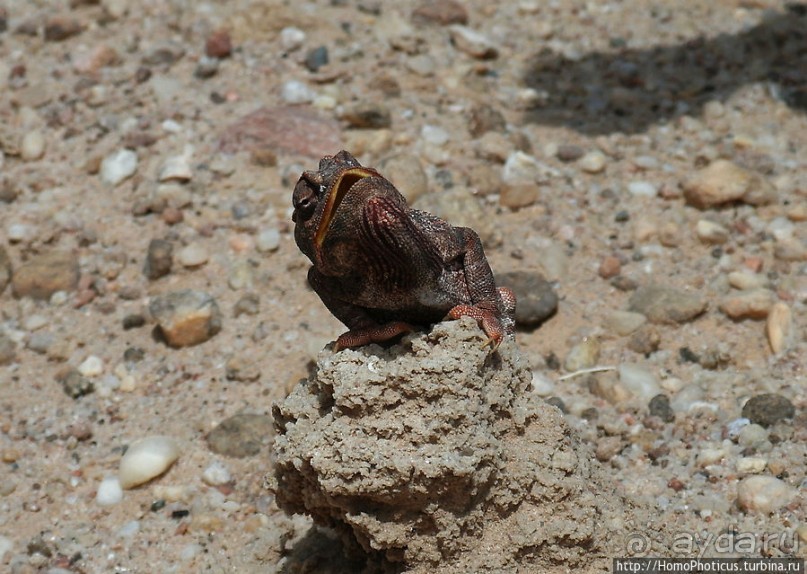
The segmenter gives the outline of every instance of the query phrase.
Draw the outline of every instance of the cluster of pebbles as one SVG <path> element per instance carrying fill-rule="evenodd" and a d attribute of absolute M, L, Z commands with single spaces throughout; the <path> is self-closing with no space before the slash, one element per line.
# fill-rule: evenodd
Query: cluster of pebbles
<path fill-rule="evenodd" d="M 66 0 L 53 3 L 0 1 L 0 568 L 14 572 L 199 571 L 211 566 L 249 572 L 294 567 L 311 543 L 309 518 L 284 515 L 262 480 L 273 471 L 271 408 L 313 370 L 312 358 L 343 329 L 305 284 L 307 264 L 291 238 L 290 192 L 299 173 L 343 147 L 393 181 L 413 205 L 479 231 L 498 281 L 518 294 L 518 344 L 533 376 L 528 390 L 556 407 L 626 500 L 648 510 L 637 518 L 648 538 L 669 546 L 669 522 L 686 532 L 774 534 L 784 541 L 772 555 L 804 554 L 807 543 L 807 340 L 807 117 L 803 7 L 780 1 L 647 6 L 645 2 L 423 2 L 235 0 L 224 6 L 176 1 Z"/>

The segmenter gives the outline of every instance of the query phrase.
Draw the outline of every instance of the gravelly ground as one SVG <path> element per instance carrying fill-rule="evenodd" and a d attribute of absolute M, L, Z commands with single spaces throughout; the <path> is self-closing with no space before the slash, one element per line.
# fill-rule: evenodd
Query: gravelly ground
<path fill-rule="evenodd" d="M 518 332 L 518 343 L 536 373 L 534 392 L 562 399 L 569 421 L 628 496 L 651 505 L 645 533 L 668 547 L 676 533 L 769 533 L 779 541 L 770 555 L 788 555 L 807 543 L 805 385 L 807 274 L 807 43 L 804 5 L 770 1 L 476 2 L 425 15 L 416 2 L 212 2 L 93 0 L 0 2 L 0 561 L 14 572 L 273 571 L 309 525 L 278 511 L 262 479 L 272 468 L 267 417 L 258 418 L 257 452 L 238 458 L 213 453 L 205 436 L 222 422 L 237 414 L 266 415 L 307 371 L 318 350 L 343 329 L 305 285 L 306 260 L 293 244 L 289 214 L 291 188 L 302 169 L 314 169 L 319 156 L 347 148 L 366 165 L 380 166 L 403 191 L 454 221 L 471 221 L 483 237 L 496 273 L 522 271 L 551 280 L 560 300 L 556 313 L 539 328 Z M 221 310 L 221 331 L 200 345 L 173 349 L 154 335 L 149 302 L 181 288 L 208 292 Z M 95 501 L 101 479 L 115 474 L 126 444 L 157 433 L 180 443 L 180 458 L 165 475 L 105 507 Z M 70 289 L 41 300 L 15 296 L 3 277 L 2 250 L 6 250 L 19 296 L 36 290 L 21 283 L 20 269 L 41 254 L 67 253 L 65 267 L 41 269 L 37 279 Z M 679 316 L 694 304 L 674 297 L 656 313 L 631 302 L 638 289 L 655 283 L 695 297 L 703 312 Z M 760 511 L 738 507 L 738 485 L 751 473 L 773 478 L 774 501 Z M 745 401 L 768 392 L 784 398 L 761 428 L 739 438 Z M 142 271 L 153 239 L 170 241 L 175 257 L 171 273 L 151 280 Z M 78 367 L 95 390 L 72 399 L 60 381 Z M 673 418 L 648 404 L 659 391 L 670 398 Z M 480 38 L 434 19 L 463 17 Z M 569 370 L 623 365 L 613 370 L 561 379 Z M 218 460 L 227 468 L 224 476 L 204 472 Z M 244 428 L 229 447 L 250 442 Z M 179 170 L 165 172 L 167 160 L 178 157 Z M 631 308 L 652 319 L 617 313 Z"/>

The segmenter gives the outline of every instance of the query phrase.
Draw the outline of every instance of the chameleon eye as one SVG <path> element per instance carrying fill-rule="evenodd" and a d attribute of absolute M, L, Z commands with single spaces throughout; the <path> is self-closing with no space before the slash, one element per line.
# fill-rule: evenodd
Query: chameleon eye
<path fill-rule="evenodd" d="M 308 182 L 301 178 L 295 187 L 293 197 L 294 217 L 294 221 L 300 220 L 303 221 L 308 220 L 313 214 L 318 203 L 318 192 L 316 188 Z"/>

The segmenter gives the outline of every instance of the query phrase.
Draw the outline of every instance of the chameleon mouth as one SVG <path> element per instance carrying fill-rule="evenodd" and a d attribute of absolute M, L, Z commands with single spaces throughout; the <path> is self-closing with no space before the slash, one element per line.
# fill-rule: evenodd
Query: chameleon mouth
<path fill-rule="evenodd" d="M 317 247 L 321 247 L 328 231 L 334 216 L 347 192 L 351 189 L 353 185 L 362 179 L 376 175 L 374 171 L 359 167 L 345 170 L 339 177 L 332 187 L 329 193 L 323 210 L 321 219 L 314 237 L 314 242 Z"/>

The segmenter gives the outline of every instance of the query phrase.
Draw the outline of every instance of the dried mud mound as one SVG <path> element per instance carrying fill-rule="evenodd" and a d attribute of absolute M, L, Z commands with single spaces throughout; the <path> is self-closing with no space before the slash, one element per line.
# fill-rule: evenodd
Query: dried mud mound
<path fill-rule="evenodd" d="M 481 333 L 472 320 L 439 324 L 428 334 L 418 334 L 387 350 L 374 346 L 333 354 L 326 350 L 320 355 L 317 371 L 273 409 L 277 427 L 275 488 L 278 505 L 289 513 L 308 513 L 317 524 L 339 532 L 349 548 L 359 544 L 370 564 L 415 572 L 514 570 L 528 565 L 546 571 L 580 567 L 602 568 L 606 556 L 620 546 L 618 532 L 624 527 L 626 510 L 620 498 L 606 491 L 588 454 L 571 433 L 560 412 L 530 393 L 531 375 L 514 344 L 508 340 L 493 355 L 480 347 Z"/>

